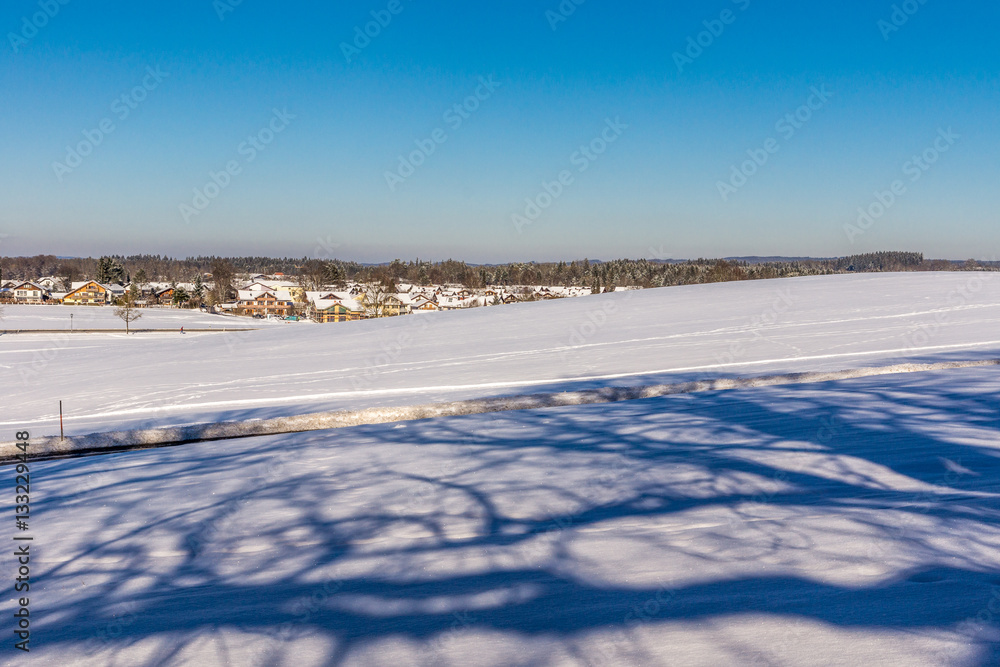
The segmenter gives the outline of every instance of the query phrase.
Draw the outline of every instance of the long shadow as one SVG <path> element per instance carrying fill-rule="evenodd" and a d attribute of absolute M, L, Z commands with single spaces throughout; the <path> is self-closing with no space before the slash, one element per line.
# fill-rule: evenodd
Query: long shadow
<path fill-rule="evenodd" d="M 62 561 L 45 567 L 43 594 L 59 621 L 38 621 L 48 647 L 86 646 L 97 657 L 151 640 L 163 640 L 150 664 L 168 664 L 199 636 L 229 628 L 269 637 L 277 648 L 304 636 L 326 637 L 337 647 L 327 664 L 339 664 L 355 650 L 392 637 L 428 643 L 457 631 L 484 630 L 568 642 L 596 630 L 629 630 L 642 623 L 709 620 L 735 614 L 770 614 L 811 619 L 846 628 L 925 632 L 975 628 L 987 662 L 1000 654 L 1000 644 L 982 638 L 983 612 L 1000 590 L 1000 460 L 995 449 L 935 431 L 942 419 L 998 437 L 1000 398 L 918 379 L 887 384 L 877 378 L 809 386 L 662 398 L 620 404 L 435 420 L 398 428 L 379 426 L 200 445 L 43 464 L 39 473 L 47 488 L 40 515 L 81 517 L 101 507 L 100 519 L 82 522 Z M 807 516 L 853 517 L 857 530 L 842 537 L 863 544 L 875 531 L 897 549 L 921 555 L 867 585 L 837 585 L 800 567 L 774 568 L 772 556 L 787 553 L 794 538 L 819 557 L 818 532 L 807 534 Z M 594 579 L 576 551 L 588 527 L 654 526 L 642 538 L 664 558 L 732 568 L 729 575 L 631 586 Z M 664 520 L 683 526 L 690 512 L 711 512 L 731 519 L 707 530 L 713 549 L 693 549 L 655 533 Z M 756 561 L 773 563 L 765 573 L 749 574 L 744 565 Z M 510 564 L 510 553 L 527 553 L 521 564 Z M 454 563 L 454 569 L 428 567 L 435 562 Z M 592 558 L 615 560 L 600 548 Z M 892 532 L 902 514 L 906 530 Z"/>

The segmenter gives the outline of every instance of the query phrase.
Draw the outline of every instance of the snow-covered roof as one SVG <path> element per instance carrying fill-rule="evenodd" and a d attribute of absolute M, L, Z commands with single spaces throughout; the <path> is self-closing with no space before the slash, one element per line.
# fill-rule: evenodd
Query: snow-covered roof
<path fill-rule="evenodd" d="M 265 289 L 272 290 L 277 290 L 281 289 L 288 290 L 295 289 L 299 287 L 297 283 L 285 280 L 259 279 L 243 286 L 242 289 L 249 290 L 261 290 Z"/>
<path fill-rule="evenodd" d="M 322 291 L 310 291 L 306 293 L 307 299 L 319 310 L 325 310 L 339 304 L 343 306 L 348 310 L 356 312 L 363 312 L 363 307 L 354 299 L 350 295 L 340 292 L 334 292 L 327 290 Z"/>
<path fill-rule="evenodd" d="M 12 285 L 11 289 L 17 290 L 18 289 L 32 289 L 42 291 L 47 291 L 46 288 L 31 281 L 21 281 Z"/>
<path fill-rule="evenodd" d="M 473 296 L 462 298 L 455 296 L 443 296 L 438 299 L 438 306 L 444 310 L 451 310 L 475 307 L 487 305 L 488 301 L 488 297 L 478 296 Z"/>
<path fill-rule="evenodd" d="M 108 285 L 100 283 L 95 280 L 87 280 L 83 281 L 73 281 L 70 286 L 70 292 L 76 291 L 85 286 L 92 283 L 97 285 L 109 291 L 113 292 L 112 285 Z M 118 289 L 123 292 L 125 290 L 119 284 Z"/>
<path fill-rule="evenodd" d="M 248 290 L 242 289 L 237 291 L 239 300 L 244 301 L 254 300 L 265 294 L 270 294 L 280 301 L 295 301 L 292 295 L 288 290 L 274 289 L 254 289 Z"/>

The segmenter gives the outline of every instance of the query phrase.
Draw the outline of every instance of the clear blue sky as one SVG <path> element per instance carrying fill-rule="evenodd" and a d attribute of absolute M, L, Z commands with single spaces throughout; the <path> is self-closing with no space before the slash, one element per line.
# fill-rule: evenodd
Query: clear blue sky
<path fill-rule="evenodd" d="M 999 6 L 994 2 L 910 1 L 911 15 L 893 15 L 893 1 L 814 3 L 749 0 L 682 3 L 585 1 L 564 18 L 559 1 L 466 3 L 424 0 L 273 3 L 262 0 L 179 0 L 169 3 L 8 0 L 0 10 L 0 235 L 0 255 L 117 253 L 311 255 L 370 260 L 454 257 L 476 262 L 656 256 L 679 257 L 767 254 L 827 256 L 882 249 L 917 249 L 934 258 L 1000 256 L 1000 85 Z M 901 194 L 859 234 L 844 229 L 896 182 Z M 364 48 L 344 53 L 373 11 L 388 23 Z M 404 179 L 398 161 L 429 140 L 436 148 Z M 751 157 L 768 157 L 744 183 L 731 172 Z M 237 172 L 222 189 L 208 184 L 232 162 Z M 601 155 L 578 153 L 579 147 L 613 138 Z M 915 168 L 910 158 L 927 150 L 936 162 Z M 469 100 L 464 119 L 451 109 L 478 92 L 482 100 Z M 796 112 L 809 120 L 781 125 L 777 121 Z M 708 29 L 699 39 L 707 46 L 676 59 Z M 259 150 L 244 141 L 274 139 Z M 479 77 L 499 83 L 490 93 Z M 812 88 L 833 94 L 810 99 Z M 548 206 L 534 212 L 525 199 Z"/>

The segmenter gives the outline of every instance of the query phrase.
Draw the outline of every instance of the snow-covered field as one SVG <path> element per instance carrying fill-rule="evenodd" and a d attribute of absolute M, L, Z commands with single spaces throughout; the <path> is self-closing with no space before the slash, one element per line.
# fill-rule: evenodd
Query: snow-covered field
<path fill-rule="evenodd" d="M 420 403 L 516 393 L 681 381 L 693 378 L 850 368 L 903 362 L 1000 356 L 1000 273 L 913 273 L 846 275 L 669 288 L 379 320 L 323 325 L 277 323 L 253 332 L 170 334 L 9 335 L 0 337 L 0 369 L 12 409 L 0 418 L 0 429 L 30 425 L 41 434 L 58 434 L 58 401 L 63 399 L 67 434 L 236 419 L 271 417 L 326 410 Z M 5 308 L 4 328 L 14 328 L 46 307 Z"/>
<path fill-rule="evenodd" d="M 124 333 L 125 326 L 123 321 L 114 315 L 114 308 L 109 306 L 19 305 L 5 305 L 3 309 L 0 329 L 19 330 L 56 330 L 69 332 L 71 327 L 75 330 L 98 329 L 119 329 Z M 267 321 L 242 317 L 216 315 L 195 310 L 164 308 L 141 309 L 142 317 L 133 324 L 133 328 L 143 329 L 147 328 L 154 329 L 209 328 L 257 327 L 282 323 L 274 320 Z"/>
<path fill-rule="evenodd" d="M 38 665 L 608 665 L 988 665 L 1000 662 L 1000 371 L 990 368 L 642 400 L 611 405 L 570 407 L 181 446 L 32 465 L 39 581 L 32 586 Z"/>
<path fill-rule="evenodd" d="M 471 416 L 214 442 L 32 464 L 33 659 L 40 664 L 77 665 L 860 665 L 1000 665 L 1000 368 L 992 366 Z M 1000 274 L 888 274 L 811 278 L 673 288 L 381 321 L 268 329 L 246 333 L 165 336 L 0 337 L 5 428 L 52 432 L 55 400 L 67 402 L 69 431 L 293 414 L 303 411 L 784 371 L 827 370 L 913 361 L 1000 358 Z"/>

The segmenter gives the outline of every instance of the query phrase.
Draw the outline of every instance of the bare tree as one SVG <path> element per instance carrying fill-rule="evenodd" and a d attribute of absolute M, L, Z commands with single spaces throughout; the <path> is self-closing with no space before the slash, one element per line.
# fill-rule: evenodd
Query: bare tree
<path fill-rule="evenodd" d="M 384 317 L 385 303 L 387 292 L 382 284 L 378 283 L 369 283 L 363 286 L 362 301 L 365 311 L 365 315 L 370 318 Z"/>
<path fill-rule="evenodd" d="M 123 296 L 118 299 L 114 314 L 125 322 L 126 326 L 126 333 L 128 334 L 130 330 L 130 323 L 140 319 L 142 315 L 136 304 L 139 294 L 134 282 Z"/>
<path fill-rule="evenodd" d="M 395 297 L 395 286 L 384 282 L 379 281 L 365 284 L 363 288 L 362 299 L 366 315 L 371 318 L 387 317 L 391 314 L 389 308 L 390 298 Z"/>
<path fill-rule="evenodd" d="M 233 283 L 235 276 L 235 269 L 229 261 L 221 258 L 216 258 L 211 265 L 211 271 L 213 279 L 213 287 L 210 293 L 212 304 L 215 305 L 226 303 L 230 297 L 234 294 Z"/>
<path fill-rule="evenodd" d="M 298 283 L 305 289 L 314 291 L 322 289 L 328 282 L 327 277 L 329 272 L 328 267 L 326 262 L 318 259 L 308 259 L 299 270 Z"/>

